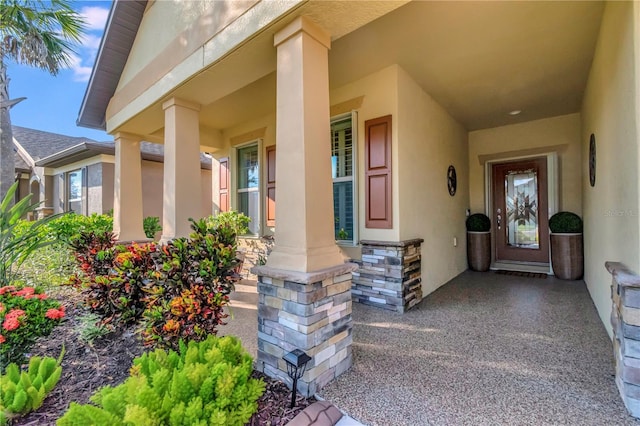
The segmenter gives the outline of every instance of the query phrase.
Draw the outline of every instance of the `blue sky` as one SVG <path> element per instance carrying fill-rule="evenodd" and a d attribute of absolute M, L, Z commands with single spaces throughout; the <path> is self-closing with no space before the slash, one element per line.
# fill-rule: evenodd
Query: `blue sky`
<path fill-rule="evenodd" d="M 13 125 L 72 136 L 82 136 L 101 141 L 113 140 L 106 132 L 75 126 L 77 117 L 99 46 L 111 4 L 111 0 L 98 0 L 94 1 L 73 1 L 72 6 L 84 16 L 87 26 L 82 44 L 76 48 L 72 68 L 63 70 L 55 77 L 45 71 L 18 65 L 8 61 L 9 92 L 10 98 L 26 97 L 27 99 L 13 107 L 10 112 Z"/>

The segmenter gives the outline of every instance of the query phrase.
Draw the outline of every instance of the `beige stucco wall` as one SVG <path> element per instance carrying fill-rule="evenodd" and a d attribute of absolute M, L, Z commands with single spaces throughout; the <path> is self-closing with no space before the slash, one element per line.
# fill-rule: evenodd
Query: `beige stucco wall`
<path fill-rule="evenodd" d="M 164 164 L 158 162 L 142 160 L 142 181 L 143 203 L 143 217 L 156 216 L 160 218 L 162 224 L 163 212 L 162 198 L 163 190 L 163 172 Z M 201 169 L 201 218 L 212 214 L 211 200 L 212 186 L 211 170 Z"/>
<path fill-rule="evenodd" d="M 467 268 L 465 242 L 465 214 L 469 201 L 467 164 L 468 154 L 467 131 L 455 120 L 401 68 L 398 68 L 398 112 L 395 122 L 398 130 L 397 143 L 398 162 L 401 166 L 394 169 L 399 188 L 397 195 L 399 215 L 399 240 L 423 238 L 422 253 L 422 269 L 423 291 L 425 295 L 430 293 L 463 271 Z M 458 184 L 455 196 L 449 194 L 447 184 L 447 171 L 450 164 L 456 168 Z M 453 246 L 455 237 L 458 245 Z"/>
<path fill-rule="evenodd" d="M 639 184 L 638 168 L 639 164 L 638 135 L 638 46 L 634 46 L 634 37 L 637 44 L 640 25 L 639 4 L 630 2 L 607 2 L 603 17 L 593 63 L 585 93 L 582 112 L 582 156 L 588 158 L 590 133 L 596 136 L 597 168 L 595 188 L 589 185 L 587 162 L 583 161 L 583 197 L 585 252 L 585 281 L 601 318 L 611 336 L 611 329 L 609 318 L 611 310 L 610 289 L 611 278 L 604 267 L 604 261 L 621 261 L 636 273 L 640 273 Z"/>
<path fill-rule="evenodd" d="M 127 63 L 120 80 L 119 87 L 129 83 L 139 71 L 155 61 L 169 67 L 174 66 L 204 44 L 210 38 L 225 27 L 258 1 L 256 0 L 245 0 L 219 1 L 189 1 L 185 2 L 167 1 L 157 1 L 150 4 L 145 12 Z M 160 60 L 159 55 L 168 52 L 174 53 L 170 58 Z M 156 31 L 159 27 L 163 31 Z"/>
<path fill-rule="evenodd" d="M 582 214 L 581 188 L 582 182 L 582 158 L 580 140 L 580 113 L 561 116 L 494 128 L 475 131 L 469 133 L 469 170 L 470 208 L 472 212 L 485 212 L 485 170 L 479 159 L 486 157 L 493 159 L 515 157 L 523 154 L 536 155 L 546 151 L 558 153 L 558 211 L 563 210 L 572 211 L 580 215 Z"/>

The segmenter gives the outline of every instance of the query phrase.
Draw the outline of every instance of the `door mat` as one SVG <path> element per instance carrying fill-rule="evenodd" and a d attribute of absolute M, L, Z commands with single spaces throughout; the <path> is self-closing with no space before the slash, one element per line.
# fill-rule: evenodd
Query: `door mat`
<path fill-rule="evenodd" d="M 520 271 L 498 270 L 494 272 L 498 274 L 499 274 L 515 276 L 521 277 L 538 278 L 546 279 L 548 275 L 549 274 L 542 273 L 524 272 Z"/>

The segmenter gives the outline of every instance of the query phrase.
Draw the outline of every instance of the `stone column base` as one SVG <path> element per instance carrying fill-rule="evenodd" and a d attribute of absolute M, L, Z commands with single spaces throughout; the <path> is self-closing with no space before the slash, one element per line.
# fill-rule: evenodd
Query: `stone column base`
<path fill-rule="evenodd" d="M 351 350 L 352 310 L 351 292 L 352 280 L 351 272 L 357 269 L 357 265 L 348 263 L 316 272 L 306 273 L 274 269 L 267 266 L 254 267 L 252 271 L 258 276 L 258 353 L 256 369 L 291 386 L 292 382 L 287 373 L 287 366 L 282 356 L 295 349 L 301 349 L 312 358 L 307 365 L 305 374 L 298 382 L 298 392 L 308 397 L 314 394 L 325 385 L 349 369 L 352 363 L 352 354 Z"/>
<path fill-rule="evenodd" d="M 615 368 L 615 381 L 625 405 L 631 416 L 640 418 L 640 277 L 627 269 L 625 265 L 617 262 L 606 262 L 605 266 L 613 276 L 611 289 L 612 303 L 611 323 L 613 330 L 613 349 Z"/>
<path fill-rule="evenodd" d="M 424 239 L 413 239 L 398 242 L 362 240 L 362 261 L 353 261 L 359 264 L 359 270 L 353 273 L 353 301 L 403 313 L 414 306 L 422 300 L 421 269 L 421 244 Z"/>

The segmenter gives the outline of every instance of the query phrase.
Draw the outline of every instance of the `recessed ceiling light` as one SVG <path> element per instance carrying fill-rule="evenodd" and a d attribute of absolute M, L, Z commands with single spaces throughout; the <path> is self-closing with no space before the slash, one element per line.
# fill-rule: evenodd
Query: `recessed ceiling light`
<path fill-rule="evenodd" d="M 519 110 L 513 110 L 508 113 L 508 114 L 512 116 L 514 116 L 518 115 L 523 111 Z"/>

